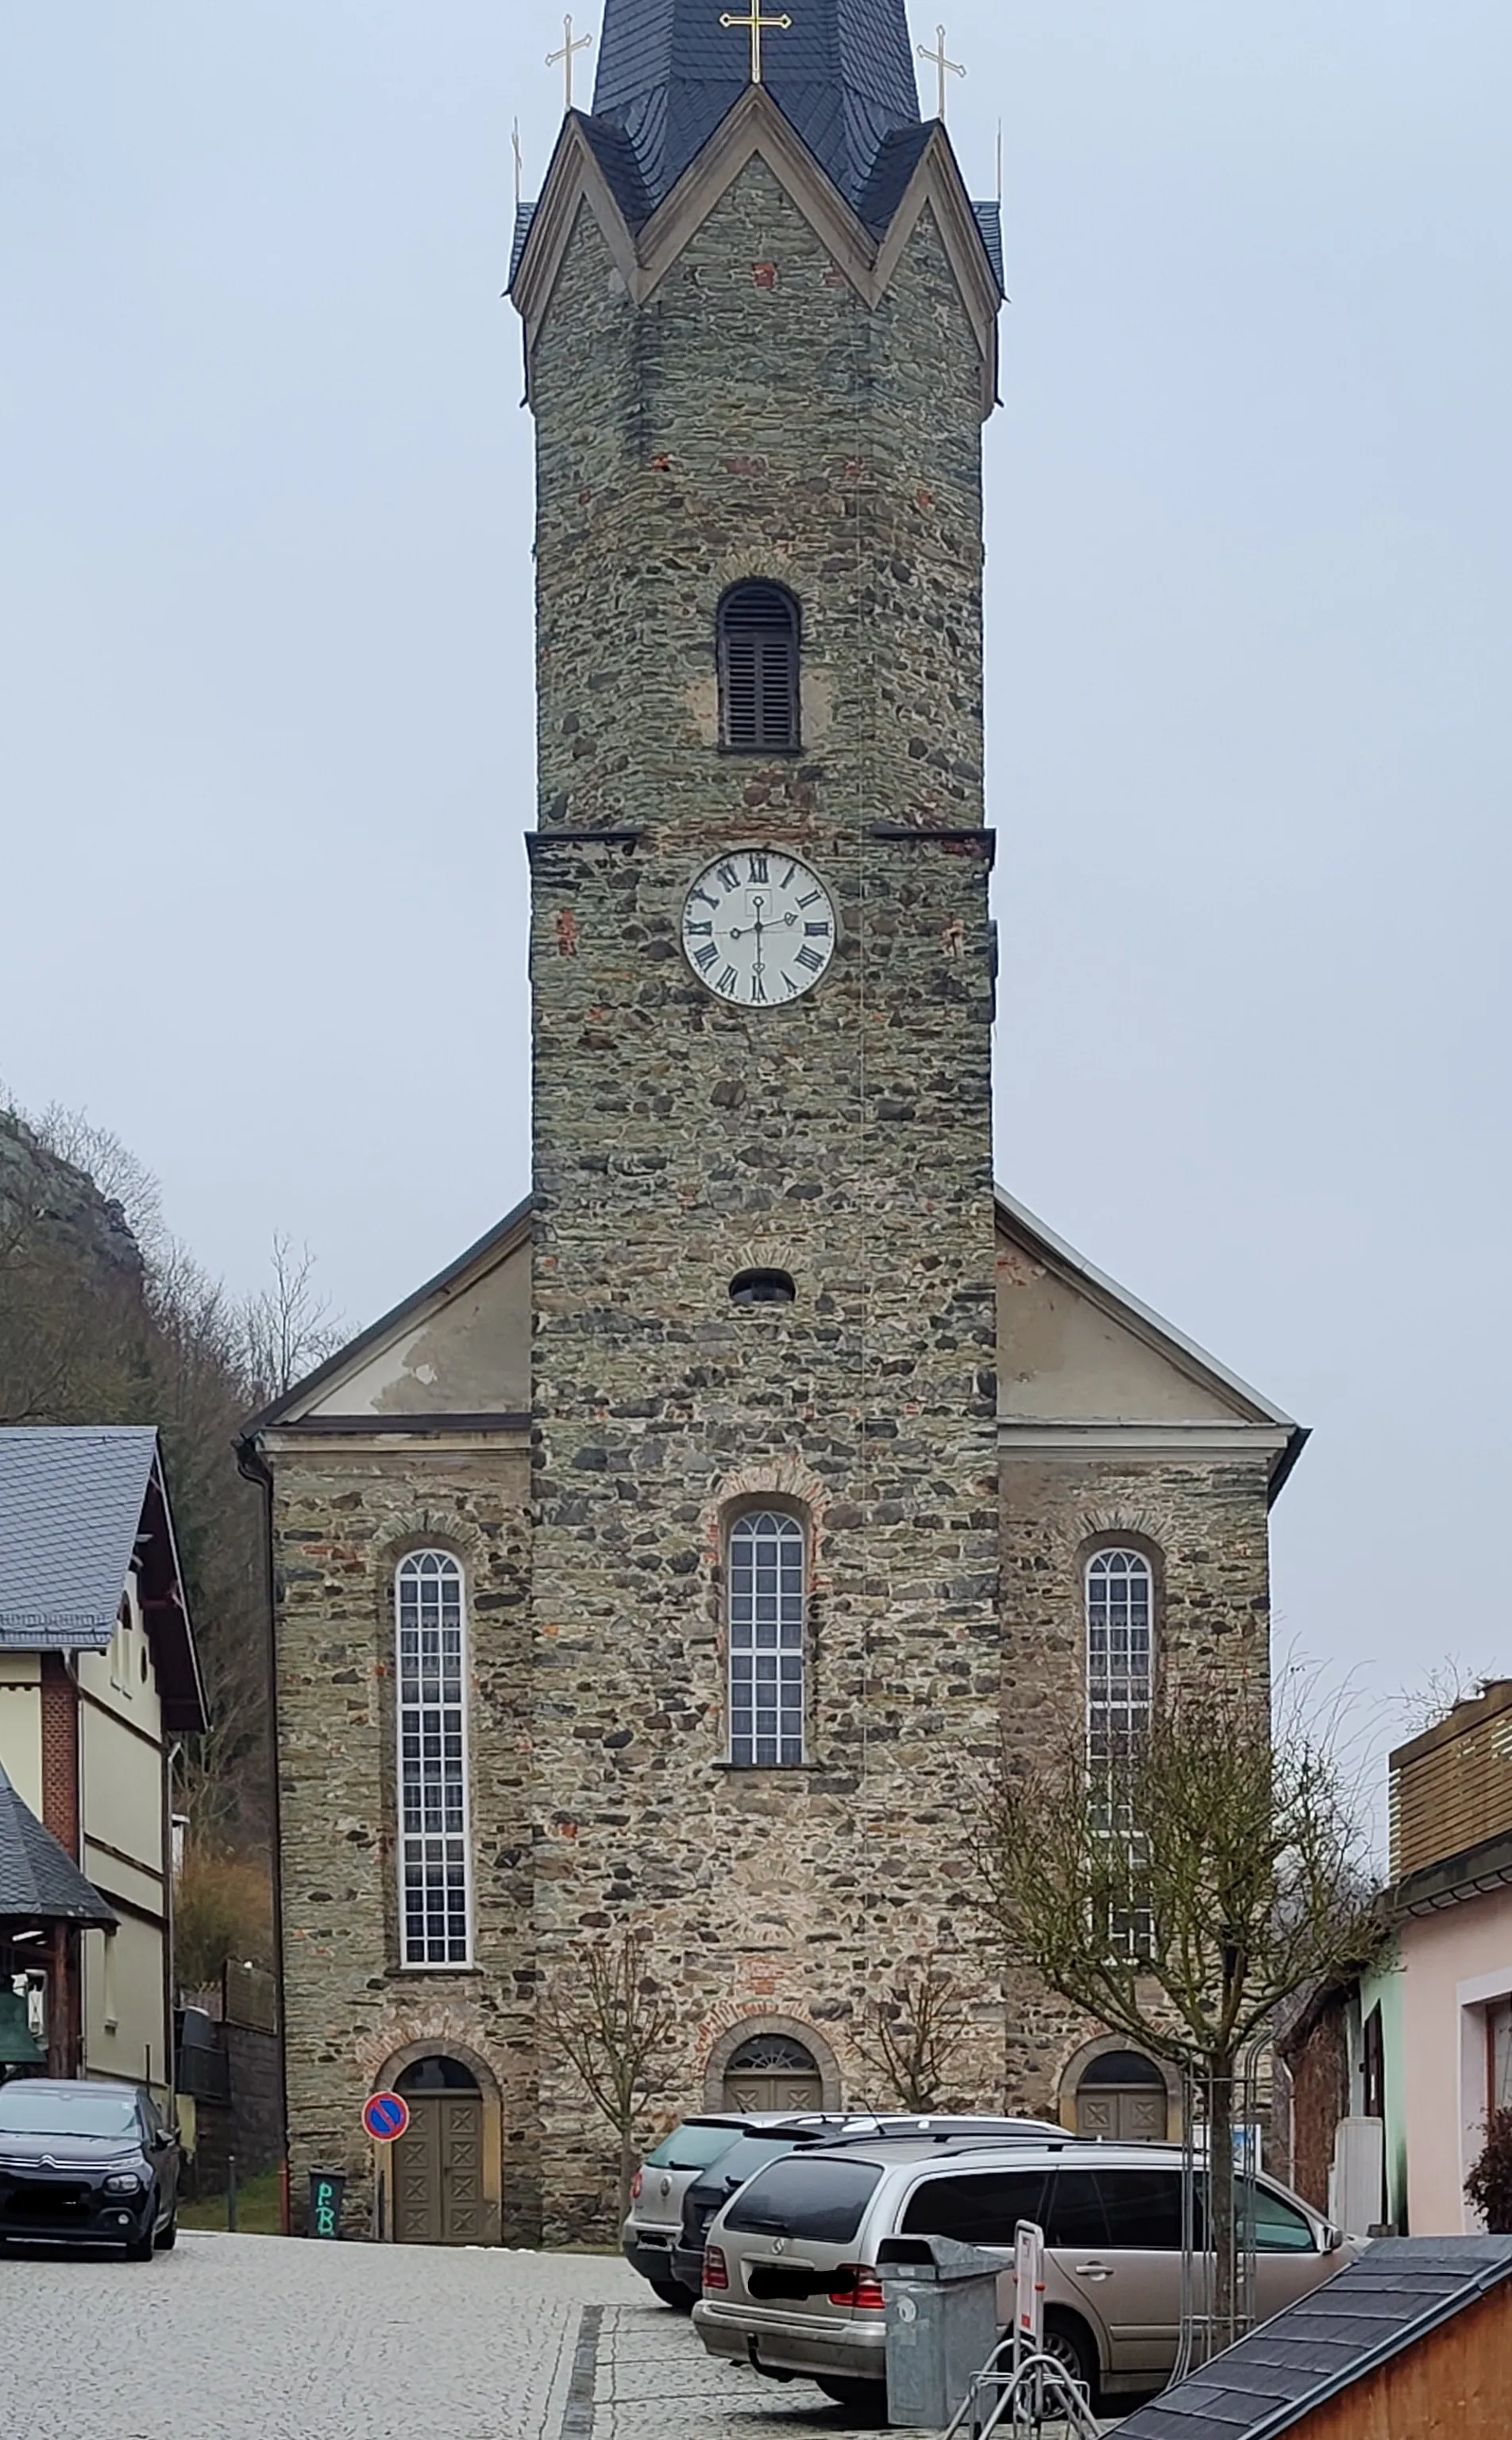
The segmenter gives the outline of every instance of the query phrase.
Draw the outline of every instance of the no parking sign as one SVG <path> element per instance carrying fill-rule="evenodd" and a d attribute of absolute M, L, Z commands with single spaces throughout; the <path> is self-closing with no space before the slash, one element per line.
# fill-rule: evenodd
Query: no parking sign
<path fill-rule="evenodd" d="M 365 2105 L 362 2115 L 364 2127 L 372 2140 L 379 2143 L 393 2143 L 404 2135 L 410 2124 L 410 2111 L 404 2099 L 396 2092 L 382 2091 L 370 2096 Z"/>

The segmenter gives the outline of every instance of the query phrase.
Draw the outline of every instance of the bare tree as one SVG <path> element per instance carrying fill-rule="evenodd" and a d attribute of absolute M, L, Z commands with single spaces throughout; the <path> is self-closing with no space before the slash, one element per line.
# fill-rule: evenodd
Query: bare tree
<path fill-rule="evenodd" d="M 645 1935 L 629 1930 L 613 1942 L 594 1942 L 576 1950 L 569 1969 L 556 1986 L 543 2011 L 543 2025 L 575 2072 L 597 2113 L 613 2130 L 618 2146 L 618 2211 L 621 2221 L 628 2211 L 636 2161 L 637 2124 L 656 2101 L 674 2019 L 669 2003 L 649 1971 L 649 1943 Z"/>
<path fill-rule="evenodd" d="M 314 1259 L 307 1245 L 296 1253 L 288 1236 L 275 1235 L 271 1253 L 272 1284 L 249 1298 L 240 1311 L 240 1368 L 257 1404 L 266 1405 L 283 1394 L 333 1352 L 344 1335 L 332 1318 L 329 1301 L 318 1295 L 313 1285 Z"/>
<path fill-rule="evenodd" d="M 978 1850 L 985 1907 L 1011 1962 L 1033 1967 L 1050 1987 L 1088 2016 L 1189 2072 L 1210 2094 L 1208 2142 L 1216 2317 L 1220 2333 L 1235 2326 L 1237 2260 L 1233 2113 L 1238 2061 L 1286 2001 L 1319 1978 L 1333 1978 L 1367 1961 L 1380 1946 L 1364 1846 L 1333 1751 L 1290 1713 L 1272 1726 L 1263 1687 L 1173 1692 L 1156 1708 L 1147 1731 L 1112 1761 L 1093 1767 L 1078 1737 L 1026 1772 L 1008 1760 L 982 1804 Z"/>
<path fill-rule="evenodd" d="M 855 2049 L 880 2079 L 879 2098 L 910 2112 L 931 2113 L 945 2107 L 952 2070 L 968 2039 L 970 2011 L 960 1986 L 937 1956 L 931 1956 L 909 1968 L 869 2003 L 863 2024 L 851 2035 Z"/>
<path fill-rule="evenodd" d="M 52 1154 L 86 1177 L 104 1199 L 116 1205 L 144 1257 L 151 1263 L 166 1248 L 168 1233 L 163 1217 L 161 1184 L 142 1160 L 109 1129 L 91 1121 L 85 1112 L 70 1110 L 54 1101 L 29 1122 L 36 1139 Z"/>

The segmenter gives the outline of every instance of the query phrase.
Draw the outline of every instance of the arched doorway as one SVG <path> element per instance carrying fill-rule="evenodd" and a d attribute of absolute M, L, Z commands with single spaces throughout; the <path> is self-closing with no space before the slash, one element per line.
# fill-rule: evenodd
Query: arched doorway
<path fill-rule="evenodd" d="M 822 2108 L 824 2089 L 820 2067 L 811 2053 L 797 2039 L 778 2033 L 762 2033 L 744 2040 L 725 2064 L 722 2107 L 744 2111 L 803 2111 Z"/>
<path fill-rule="evenodd" d="M 396 2078 L 396 2089 L 407 2103 L 411 2113 L 409 2129 L 393 2148 L 394 2238 L 397 2243 L 478 2245 L 489 2242 L 484 2183 L 484 2099 L 475 2076 L 460 2060 L 435 2054 L 411 2062 Z"/>
<path fill-rule="evenodd" d="M 1076 2093 L 1076 2126 L 1078 2136 L 1126 2142 L 1165 2142 L 1167 2134 L 1167 2090 L 1165 2079 L 1153 2060 L 1132 2050 L 1113 2049 L 1093 2058 L 1080 2075 Z"/>

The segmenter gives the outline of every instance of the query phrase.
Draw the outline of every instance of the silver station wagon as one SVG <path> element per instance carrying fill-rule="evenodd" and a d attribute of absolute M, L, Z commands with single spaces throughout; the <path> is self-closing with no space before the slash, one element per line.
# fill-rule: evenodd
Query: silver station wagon
<path fill-rule="evenodd" d="M 1061 2144 L 988 2145 L 979 2150 L 899 2141 L 809 2151 L 764 2168 L 721 2210 L 707 2234 L 703 2291 L 693 2317 L 706 2349 L 778 2377 L 808 2377 L 833 2399 L 883 2412 L 885 2329 L 879 2260 L 891 2240 L 938 2234 L 1004 2253 L 999 2323 L 1009 2327 L 1013 2309 L 1012 2249 L 1018 2222 L 1034 2220 L 1046 2231 L 1046 2344 L 1091 2393 L 1147 2393 L 1165 2384 L 1176 2359 L 1182 2303 L 1182 2155 L 1177 2147 L 1066 2141 Z M 1257 2311 L 1266 2319 L 1353 2261 L 1356 2248 L 1297 2198 L 1264 2176 L 1248 2180 L 1256 2239 Z"/>

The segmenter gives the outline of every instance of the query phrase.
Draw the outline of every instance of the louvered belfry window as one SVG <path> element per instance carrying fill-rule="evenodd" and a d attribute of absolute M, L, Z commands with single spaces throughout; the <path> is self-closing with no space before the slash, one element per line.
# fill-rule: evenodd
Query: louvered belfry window
<path fill-rule="evenodd" d="M 797 602 L 785 589 L 772 584 L 754 583 L 738 586 L 725 596 L 720 610 L 720 651 L 722 744 L 731 752 L 795 752 L 800 746 L 800 616 Z"/>

